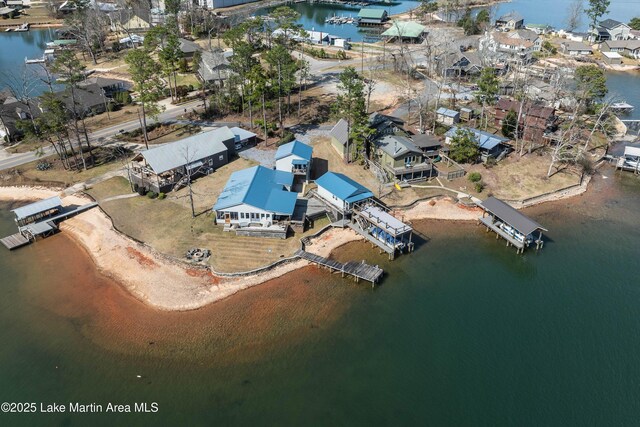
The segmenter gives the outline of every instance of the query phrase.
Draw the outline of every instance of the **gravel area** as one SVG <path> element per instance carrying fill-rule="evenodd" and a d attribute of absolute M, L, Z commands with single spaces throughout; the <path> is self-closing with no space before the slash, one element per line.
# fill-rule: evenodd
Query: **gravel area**
<path fill-rule="evenodd" d="M 272 169 L 275 165 L 275 150 L 267 150 L 259 149 L 255 147 L 245 149 L 237 153 L 239 156 L 245 159 L 257 162 L 261 165 Z"/>

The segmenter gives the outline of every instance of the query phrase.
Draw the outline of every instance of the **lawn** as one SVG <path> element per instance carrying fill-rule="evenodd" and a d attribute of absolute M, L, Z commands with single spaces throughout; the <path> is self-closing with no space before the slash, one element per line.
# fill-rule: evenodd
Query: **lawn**
<path fill-rule="evenodd" d="M 100 202 L 101 207 L 111 216 L 117 229 L 134 238 L 146 242 L 157 250 L 178 258 L 183 258 L 186 251 L 191 248 L 198 247 L 210 249 L 213 253 L 209 264 L 217 271 L 229 272 L 244 271 L 255 269 L 291 255 L 299 248 L 299 239 L 304 235 L 312 234 L 328 223 L 327 218 L 317 221 L 314 228 L 301 235 L 296 235 L 285 240 L 265 238 L 236 236 L 234 232 L 222 232 L 222 227 L 214 225 L 213 216 L 210 210 L 229 176 L 233 171 L 253 165 L 248 160 L 236 159 L 230 164 L 219 169 L 212 175 L 198 179 L 193 184 L 194 195 L 197 217 L 192 219 L 187 188 L 171 194 L 164 200 L 153 200 L 143 196 L 105 201 L 104 200 L 113 196 L 132 193 L 127 179 L 120 177 L 113 178 L 96 185 L 86 192 Z"/>

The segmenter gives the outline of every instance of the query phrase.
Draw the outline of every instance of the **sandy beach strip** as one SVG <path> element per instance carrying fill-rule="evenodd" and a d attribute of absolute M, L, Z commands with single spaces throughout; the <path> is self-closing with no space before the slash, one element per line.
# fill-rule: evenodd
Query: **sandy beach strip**
<path fill-rule="evenodd" d="M 241 290 L 266 282 L 308 265 L 307 261 L 295 260 L 256 274 L 239 277 L 224 277 L 214 274 L 208 269 L 190 265 L 160 253 L 147 245 L 141 244 L 114 229 L 109 217 L 99 209 L 93 209 L 61 223 L 61 230 L 84 248 L 100 272 L 115 280 L 141 301 L 160 310 L 182 311 L 196 309 L 230 296 Z M 481 216 L 478 210 L 462 208 L 449 198 L 421 203 L 402 213 L 406 219 L 430 219 L 473 220 Z M 312 240 L 307 250 L 327 258 L 337 247 L 363 238 L 349 229 L 329 229 Z M 34 187 L 0 187 L 0 200 L 11 201 L 35 200 L 60 195 L 60 191 Z M 77 195 L 62 198 L 65 205 L 79 205 L 91 202 L 89 198 Z"/>

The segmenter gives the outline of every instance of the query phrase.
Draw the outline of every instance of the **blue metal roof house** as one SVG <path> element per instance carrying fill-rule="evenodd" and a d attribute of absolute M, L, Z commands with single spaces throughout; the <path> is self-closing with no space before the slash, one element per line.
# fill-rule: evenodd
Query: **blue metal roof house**
<path fill-rule="evenodd" d="M 368 189 L 345 175 L 333 172 L 328 172 L 315 181 L 318 187 L 317 194 L 325 201 L 339 209 L 343 213 L 347 213 L 351 211 L 353 204 L 367 200 L 374 197 L 373 193 Z"/>
<path fill-rule="evenodd" d="M 229 179 L 213 208 L 216 215 L 216 222 L 231 226 L 236 225 L 240 227 L 262 227 L 267 228 L 280 221 L 290 219 L 296 204 L 297 194 L 287 190 L 293 185 L 293 173 L 269 169 L 262 166 L 256 166 L 250 168 L 234 172 Z"/>
<path fill-rule="evenodd" d="M 489 157 L 498 157 L 505 149 L 505 145 L 510 139 L 473 128 L 461 127 L 453 127 L 445 133 L 446 141 L 445 139 L 446 144 L 450 144 L 453 137 L 455 136 L 458 129 L 467 130 L 472 132 L 476 141 L 477 141 L 479 147 L 484 161 Z"/>
<path fill-rule="evenodd" d="M 286 172 L 290 172 L 296 175 L 303 175 L 308 182 L 310 174 L 312 159 L 313 147 L 296 140 L 289 143 L 281 145 L 278 149 L 275 156 L 277 170 Z"/>

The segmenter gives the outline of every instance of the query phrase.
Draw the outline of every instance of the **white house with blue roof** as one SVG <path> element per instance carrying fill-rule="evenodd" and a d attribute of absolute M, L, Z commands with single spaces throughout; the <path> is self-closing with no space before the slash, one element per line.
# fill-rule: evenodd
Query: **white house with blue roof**
<path fill-rule="evenodd" d="M 260 166 L 256 166 L 235 172 L 231 175 L 218 199 L 213 207 L 217 224 L 236 225 L 240 227 L 270 227 L 279 222 L 290 219 L 295 209 L 297 194 L 289 190 L 293 183 L 293 173 L 270 169 Z"/>
<path fill-rule="evenodd" d="M 507 138 L 503 137 L 473 128 L 467 127 L 453 127 L 445 133 L 445 144 L 450 145 L 452 140 L 456 135 L 458 129 L 467 130 L 471 132 L 479 147 L 481 154 L 482 160 L 485 161 L 490 157 L 497 158 L 507 149 L 506 143 L 511 140 Z"/>
<path fill-rule="evenodd" d="M 281 145 L 278 149 L 275 156 L 277 170 L 286 172 L 290 172 L 296 175 L 304 176 L 307 182 L 309 180 L 312 161 L 313 147 L 296 140 L 289 143 Z"/>
<path fill-rule="evenodd" d="M 315 181 L 317 185 L 317 195 L 326 202 L 334 206 L 344 214 L 350 212 L 355 203 L 363 202 L 374 197 L 373 193 L 368 189 L 362 185 L 343 174 L 332 172 L 327 172 Z"/>

